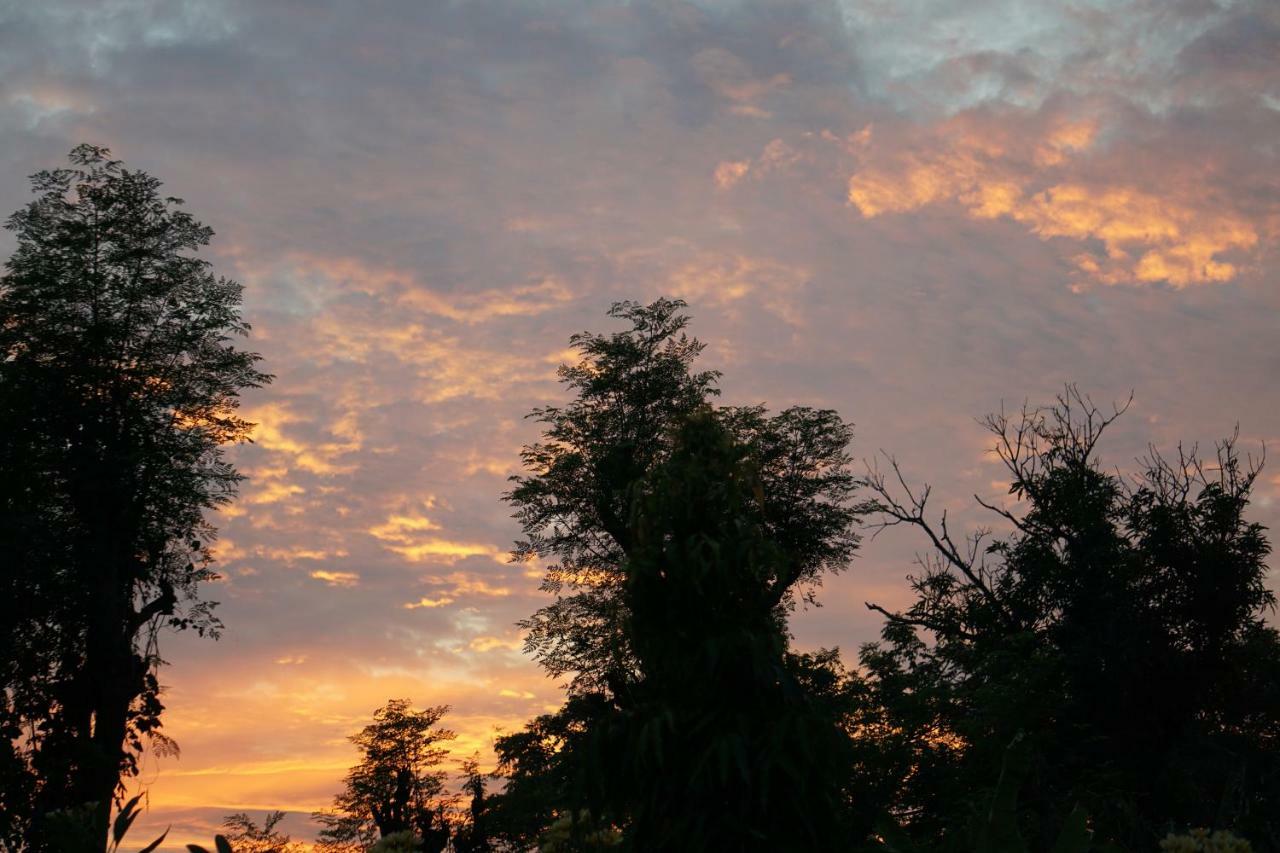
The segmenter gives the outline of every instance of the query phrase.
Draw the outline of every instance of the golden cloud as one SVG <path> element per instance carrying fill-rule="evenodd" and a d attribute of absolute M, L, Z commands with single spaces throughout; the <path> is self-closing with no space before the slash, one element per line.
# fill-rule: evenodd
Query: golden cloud
<path fill-rule="evenodd" d="M 1092 122 L 1059 123 L 1034 145 L 1033 161 L 1040 169 L 1028 169 L 999 139 L 984 137 L 970 127 L 958 126 L 949 143 L 926 151 L 905 153 L 859 170 L 848 180 L 848 200 L 866 218 L 913 211 L 930 205 L 959 204 L 972 219 L 1007 218 L 1022 224 L 1042 239 L 1099 240 L 1103 255 L 1083 252 L 1072 259 L 1087 279 L 1107 284 L 1166 282 L 1176 287 L 1232 280 L 1239 272 L 1237 265 L 1219 256 L 1255 247 L 1259 234 L 1245 217 L 1209 204 L 1187 191 L 1162 194 L 1127 185 L 1098 185 L 1082 178 L 1064 179 L 1060 173 L 1072 156 L 1091 147 L 1098 129 Z"/>
<path fill-rule="evenodd" d="M 256 424 L 253 433 L 254 442 L 266 451 L 283 457 L 280 466 L 266 469 L 266 473 L 286 472 L 295 469 L 321 475 L 347 474 L 355 469 L 353 464 L 341 464 L 336 460 L 361 450 L 360 436 L 350 413 L 345 414 L 330 428 L 330 433 L 346 440 L 309 443 L 293 435 L 289 427 L 305 421 L 287 402 L 277 400 L 256 406 L 245 412 L 245 417 Z M 268 484 L 246 498 L 247 502 L 270 503 L 300 492 L 279 484 Z"/>
<path fill-rule="evenodd" d="M 323 581 L 329 586 L 346 587 L 350 587 L 358 585 L 360 577 L 358 573 L 350 572 L 336 572 L 324 570 L 316 570 L 309 573 L 311 578 Z"/>
<path fill-rule="evenodd" d="M 367 529 L 369 534 L 382 542 L 384 547 L 412 562 L 430 561 L 451 564 L 463 558 L 474 556 L 487 556 L 505 564 L 506 551 L 490 544 L 455 541 L 438 536 L 422 534 L 442 529 L 438 523 L 426 516 L 415 512 L 405 512 L 391 514 L 386 521 Z M 425 505 L 429 508 L 434 504 L 429 500 Z"/>
<path fill-rule="evenodd" d="M 416 602 L 407 603 L 402 606 L 406 609 L 435 608 L 446 606 L 454 602 L 454 598 L 444 597 L 434 599 L 424 596 Z"/>

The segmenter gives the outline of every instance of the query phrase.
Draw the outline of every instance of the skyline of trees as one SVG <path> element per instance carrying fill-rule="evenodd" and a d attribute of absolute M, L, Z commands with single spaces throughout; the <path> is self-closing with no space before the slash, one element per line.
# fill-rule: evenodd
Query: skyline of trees
<path fill-rule="evenodd" d="M 887 470 L 852 473 L 852 426 L 832 409 L 718 405 L 720 373 L 696 369 L 704 344 L 689 335 L 685 302 L 665 299 L 615 303 L 608 314 L 623 330 L 571 336 L 579 360 L 558 370 L 569 401 L 533 410 L 542 435 L 520 452 L 524 469 L 504 496 L 522 530 L 512 561 L 544 560 L 546 604 L 520 623 L 530 656 L 566 687 L 563 706 L 495 739 L 495 774 L 466 759 L 458 788 L 449 786 L 447 704 L 416 710 L 407 699 L 389 699 L 350 740 L 358 755 L 330 809 L 315 813 L 323 851 L 408 850 L 483 853 L 539 844 L 550 850 L 871 850 L 1148 849 L 1167 834 L 1197 826 L 1234 829 L 1263 851 L 1280 847 L 1280 634 L 1266 622 L 1277 601 L 1267 585 L 1269 537 L 1246 513 L 1260 468 L 1226 438 L 1208 461 L 1189 450 L 1167 459 L 1153 449 L 1127 477 L 1101 467 L 1097 446 L 1125 407 L 1104 413 L 1073 385 L 1052 403 L 984 421 L 1009 477 L 1013 508 L 977 501 L 1001 530 L 958 535 L 889 457 Z M 162 731 L 159 638 L 166 628 L 216 636 L 221 626 L 200 586 L 215 577 L 207 512 L 231 502 L 242 479 L 223 448 L 248 439 L 252 425 L 237 415 L 239 393 L 272 381 L 235 342 L 251 330 L 240 314 L 241 290 L 196 256 L 213 235 L 145 173 L 128 170 L 104 148 L 77 146 L 68 167 L 32 176 L 36 199 L 7 220 L 18 241 L 0 280 L 0 724 L 0 850 L 116 850 L 138 805 L 122 796 L 144 750 L 177 751 Z M 798 604 L 818 603 L 822 577 L 849 569 L 866 529 L 913 528 L 925 546 L 905 610 L 866 603 L 885 620 L 881 638 L 846 663 L 837 649 L 794 650 L 788 622 Z M 224 827 L 242 850 L 277 851 L 292 845 L 274 811 L 259 825 L 245 812 L 227 816 Z"/>

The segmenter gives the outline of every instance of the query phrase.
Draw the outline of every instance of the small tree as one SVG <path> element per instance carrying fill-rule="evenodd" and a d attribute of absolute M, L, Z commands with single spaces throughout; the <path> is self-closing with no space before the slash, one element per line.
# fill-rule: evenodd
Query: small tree
<path fill-rule="evenodd" d="M 159 638 L 163 627 L 216 635 L 219 625 L 200 587 L 215 576 L 207 546 L 216 534 L 204 514 L 231 501 L 242 478 L 224 457 L 224 445 L 249 439 L 251 425 L 236 415 L 239 393 L 271 379 L 256 368 L 260 357 L 234 346 L 250 329 L 240 316 L 241 286 L 211 273 L 209 262 L 195 256 L 213 233 L 180 208 L 182 200 L 160 196 L 158 179 L 126 169 L 103 148 L 82 145 L 71 151 L 71 167 L 40 172 L 30 182 L 37 198 L 6 222 L 18 241 L 0 279 L 0 542 L 0 729 L 6 749 L 0 760 L 0 780 L 5 786 L 0 831 L 38 848 L 43 846 L 51 815 L 89 814 L 89 835 L 105 846 L 109 814 L 123 777 L 134 774 L 144 744 L 171 752 L 174 745 L 160 734 Z"/>
<path fill-rule="evenodd" d="M 468 799 L 466 821 L 455 831 L 453 843 L 457 853 L 489 853 L 493 848 L 488 820 L 487 775 L 480 770 L 478 753 L 462 762 L 463 777 L 462 792 Z"/>
<path fill-rule="evenodd" d="M 305 849 L 303 844 L 292 842 L 290 835 L 277 828 L 287 814 L 282 811 L 268 812 L 260 826 L 246 813 L 236 813 L 225 817 L 222 824 L 225 830 L 225 837 L 236 853 L 302 853 Z"/>
<path fill-rule="evenodd" d="M 315 813 L 314 817 L 325 826 L 319 838 L 332 849 L 360 849 L 377 839 L 404 832 L 414 832 L 425 851 L 442 851 L 450 840 L 446 819 L 446 803 L 441 797 L 446 773 L 436 769 L 449 753 L 440 745 L 456 737 L 454 732 L 437 725 L 449 710 L 449 706 L 437 706 L 415 711 L 408 700 L 396 699 L 374 712 L 374 721 L 350 738 L 362 754 L 361 762 L 350 770 L 331 811 Z"/>

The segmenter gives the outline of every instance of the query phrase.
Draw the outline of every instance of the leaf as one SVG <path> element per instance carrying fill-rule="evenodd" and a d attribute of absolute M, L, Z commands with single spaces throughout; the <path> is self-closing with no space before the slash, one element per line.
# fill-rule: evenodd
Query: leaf
<path fill-rule="evenodd" d="M 115 845 L 118 847 L 137 815 L 137 805 L 143 794 L 138 794 L 129 800 L 121 809 L 114 822 L 112 829 L 112 834 Z"/>
<path fill-rule="evenodd" d="M 232 847 L 226 838 L 221 835 L 215 835 L 215 845 L 217 849 L 217 853 L 233 853 Z"/>
<path fill-rule="evenodd" d="M 207 849 L 199 845 L 193 844 L 187 844 L 186 846 L 189 853 L 211 853 Z"/>
<path fill-rule="evenodd" d="M 172 826 L 170 826 L 156 839 L 145 847 L 141 849 L 138 853 L 152 853 L 165 839 Z"/>

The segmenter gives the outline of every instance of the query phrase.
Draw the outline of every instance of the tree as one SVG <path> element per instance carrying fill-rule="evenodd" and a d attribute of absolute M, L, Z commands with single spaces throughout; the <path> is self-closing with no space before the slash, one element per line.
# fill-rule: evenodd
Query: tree
<path fill-rule="evenodd" d="M 538 843 L 540 837 L 562 814 L 566 817 L 584 808 L 586 795 L 579 756 L 585 755 L 593 723 L 607 718 L 613 707 L 602 693 L 570 696 L 558 711 L 537 716 L 520 730 L 495 738 L 495 751 L 498 756 L 497 774 L 504 779 L 503 789 L 487 798 L 487 822 L 493 837 L 517 849 L 526 849 Z"/>
<path fill-rule="evenodd" d="M 286 816 L 286 812 L 274 811 L 267 813 L 260 827 L 247 813 L 235 813 L 224 818 L 222 825 L 226 830 L 225 837 L 236 853 L 301 853 L 305 848 L 299 843 L 292 842 L 291 837 L 276 828 Z"/>
<path fill-rule="evenodd" d="M 439 744 L 454 739 L 455 733 L 438 725 L 450 707 L 437 705 L 417 712 L 406 699 L 394 699 L 375 712 L 373 722 L 349 738 L 361 752 L 361 761 L 347 773 L 343 791 L 335 797 L 333 811 L 315 813 L 314 817 L 325 826 L 319 838 L 332 849 L 363 849 L 379 838 L 405 832 L 413 832 L 425 851 L 442 851 L 450 839 L 445 814 L 447 803 L 441 798 L 446 774 L 436 769 L 449 752 Z"/>
<path fill-rule="evenodd" d="M 842 570 L 858 547 L 854 526 L 861 510 L 853 501 L 856 486 L 846 453 L 852 430 L 834 411 L 797 406 L 771 416 L 763 406 L 713 407 L 719 373 L 693 370 L 704 345 L 687 336 L 683 301 L 660 299 L 645 307 L 628 301 L 615 304 L 608 315 L 630 322 L 630 328 L 613 334 L 579 333 L 570 339 L 583 358 L 559 371 L 573 398 L 567 405 L 536 409 L 531 416 L 544 424 L 542 440 L 526 447 L 522 455 L 527 474 L 516 478 L 507 496 L 525 533 L 514 552 L 516 559 L 546 558 L 551 562 L 542 587 L 556 599 L 520 624 L 527 630 L 527 647 L 551 675 L 569 677 L 569 701 L 559 714 L 537 719 L 525 731 L 499 740 L 500 769 L 511 773 L 506 791 L 493 798 L 494 811 L 512 837 L 535 838 L 557 816 L 580 813 L 591 785 L 587 770 L 575 756 L 584 732 L 598 728 L 610 717 L 629 707 L 643 675 L 628 627 L 627 566 L 636 545 L 629 521 L 635 486 L 670 457 L 676 436 L 692 414 L 705 409 L 751 457 L 764 497 L 759 516 L 763 535 L 779 546 L 781 557 L 764 596 L 780 624 L 798 599 L 810 600 L 824 572 Z M 520 813 L 539 823 L 517 828 L 510 820 Z"/>
<path fill-rule="evenodd" d="M 236 416 L 239 394 L 272 378 L 256 368 L 260 358 L 233 345 L 250 330 L 240 315 L 241 285 L 215 275 L 198 253 L 213 233 L 181 208 L 181 199 L 161 197 L 157 178 L 125 168 L 103 148 L 81 145 L 71 152 L 71 167 L 36 173 L 31 183 L 37 198 L 6 221 L 17 242 L 0 281 L 0 582 L 0 664 L 4 685 L 0 722 L 5 738 L 5 828 L 40 849 L 50 816 L 90 812 L 90 835 L 104 845 L 113 798 L 146 744 L 170 752 L 175 746 L 160 733 L 159 637 L 164 627 L 216 635 L 219 625 L 200 587 L 215 576 L 208 546 L 217 533 L 204 514 L 231 501 L 242 478 L 224 456 L 224 445 L 249 439 L 251 424 Z"/>
<path fill-rule="evenodd" d="M 1222 442 L 1209 462 L 1188 450 L 1169 460 L 1152 450 L 1129 480 L 1103 470 L 1096 459 L 1098 441 L 1123 410 L 1103 414 L 1072 386 L 1052 406 L 987 418 L 1020 509 L 984 504 L 1010 531 L 998 540 L 981 530 L 966 543 L 927 516 L 928 489 L 917 492 L 876 472 L 871 479 L 885 526 L 906 524 L 922 530 L 932 549 L 912 583 L 916 603 L 901 613 L 870 605 L 887 617 L 882 643 L 865 647 L 862 658 L 880 722 L 873 730 L 888 760 L 898 763 L 897 817 L 932 850 L 972 849 L 968 832 L 994 794 L 1006 746 L 1020 741 L 1028 752 L 1018 804 L 1018 831 L 1033 849 L 1049 849 L 1077 802 L 1087 812 L 1095 843 L 1149 850 L 1168 830 L 1196 826 L 1232 827 L 1265 849 L 1280 849 L 1275 803 L 1280 800 L 1280 635 L 1263 620 L 1276 601 L 1265 583 L 1270 548 L 1264 529 L 1244 516 L 1259 468 L 1240 458 L 1233 439 Z"/>
<path fill-rule="evenodd" d="M 791 557 L 783 543 L 770 538 L 765 487 L 750 447 L 735 443 L 729 430 L 709 409 L 695 413 L 679 429 L 671 455 L 635 487 L 630 526 L 631 552 L 626 565 L 626 631 L 640 674 L 628 703 L 601 733 L 593 756 L 607 769 L 596 774 L 612 813 L 628 816 L 628 848 L 649 851 L 775 850 L 831 850 L 847 842 L 842 786 L 852 757 L 847 738 L 831 715 L 806 694 L 788 663 L 786 623 L 778 608 L 776 590 L 793 572 Z"/>
<path fill-rule="evenodd" d="M 542 588 L 557 598 L 521 624 L 527 631 L 527 646 L 552 676 L 570 675 L 570 693 L 604 691 L 619 696 L 634 673 L 634 657 L 624 634 L 623 565 L 632 544 L 627 526 L 631 487 L 668 456 L 678 425 L 717 395 L 718 372 L 691 369 L 704 345 L 683 333 L 688 321 L 682 300 L 659 299 L 646 307 L 630 302 L 615 303 L 608 315 L 631 322 L 631 329 L 609 335 L 582 332 L 569 338 L 583 360 L 560 368 L 560 379 L 576 396 L 568 405 L 539 408 L 530 415 L 545 425 L 542 440 L 523 448 L 522 459 L 528 475 L 517 476 L 507 496 L 526 535 L 515 547 L 515 559 L 552 558 Z M 859 542 L 854 527 L 860 509 L 851 502 L 856 487 L 846 450 L 853 431 L 834 411 L 793 406 L 771 417 L 763 406 L 715 408 L 715 415 L 741 444 L 751 448 L 767 498 L 763 518 L 769 536 L 786 550 L 788 561 L 769 592 L 773 604 L 785 609 L 818 584 L 824 572 L 844 569 Z"/>
<path fill-rule="evenodd" d="M 467 816 L 464 823 L 455 830 L 453 844 L 457 853 L 490 853 L 493 847 L 490 837 L 487 791 L 487 775 L 480 771 L 478 753 L 462 763 L 463 780 L 462 789 L 463 795 L 469 798 Z"/>

